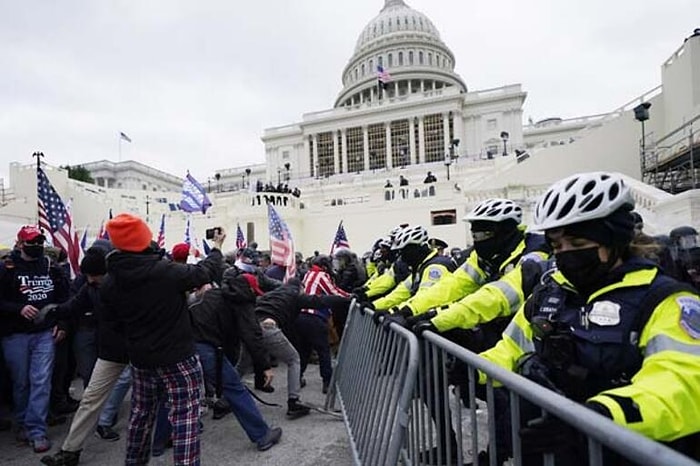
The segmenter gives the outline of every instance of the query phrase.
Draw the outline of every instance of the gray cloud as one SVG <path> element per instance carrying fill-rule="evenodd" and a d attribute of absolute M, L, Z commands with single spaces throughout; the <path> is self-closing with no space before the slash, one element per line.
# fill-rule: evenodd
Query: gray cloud
<path fill-rule="evenodd" d="M 253 2 L 218 0 L 79 1 L 0 0 L 0 173 L 13 161 L 29 162 L 32 151 L 43 150 L 50 164 L 72 164 L 105 158 L 117 160 L 119 130 L 133 138 L 133 144 L 122 143 L 123 159 L 132 158 L 181 176 L 187 169 L 203 180 L 217 169 L 263 161 L 262 129 L 298 121 L 303 113 L 330 108 L 341 87 L 340 77 L 362 28 L 383 6 L 382 0 L 358 0 L 351 2 L 313 0 Z M 414 0 L 407 3 L 431 17 L 457 58 L 457 69 L 472 90 L 520 82 L 529 94 L 524 113 L 536 119 L 552 116 L 568 117 L 609 111 L 660 83 L 660 65 L 698 24 L 700 5 L 696 0 L 668 0 L 661 2 L 582 0 L 547 0 L 484 2 Z"/>

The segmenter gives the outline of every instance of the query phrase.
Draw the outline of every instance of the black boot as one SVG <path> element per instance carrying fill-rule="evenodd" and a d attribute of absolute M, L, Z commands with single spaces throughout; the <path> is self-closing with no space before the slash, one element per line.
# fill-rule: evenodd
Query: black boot
<path fill-rule="evenodd" d="M 44 464 L 48 466 L 77 466 L 79 462 L 80 455 L 80 451 L 74 452 L 60 450 L 59 452 L 53 455 L 46 456 L 42 457 L 40 461 Z"/>
<path fill-rule="evenodd" d="M 286 414 L 290 419 L 297 419 L 304 416 L 308 415 L 310 412 L 310 407 L 304 405 L 296 398 L 290 398 L 288 401 L 288 410 Z"/>

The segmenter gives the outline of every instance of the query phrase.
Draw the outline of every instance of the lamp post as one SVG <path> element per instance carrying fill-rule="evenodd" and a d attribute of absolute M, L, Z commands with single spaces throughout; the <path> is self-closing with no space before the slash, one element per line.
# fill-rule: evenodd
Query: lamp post
<path fill-rule="evenodd" d="M 284 165 L 285 171 L 286 169 L 285 178 L 285 182 L 289 182 L 290 180 L 290 170 L 291 166 L 289 162 L 286 162 Z"/>
<path fill-rule="evenodd" d="M 509 133 L 503 130 L 500 134 L 500 138 L 502 139 L 503 143 L 503 151 L 502 155 L 506 156 L 508 155 L 507 150 L 507 142 L 509 138 Z"/>
<path fill-rule="evenodd" d="M 145 203 L 146 207 L 146 223 L 149 223 L 150 221 L 149 217 L 150 215 L 150 200 L 149 195 L 146 195 Z"/>
<path fill-rule="evenodd" d="M 449 182 L 450 178 L 450 167 L 452 163 L 452 158 L 450 154 L 446 154 L 446 155 L 444 163 L 446 167 L 447 171 L 447 179 Z"/>
<path fill-rule="evenodd" d="M 281 168 L 279 167 L 277 167 L 278 183 L 278 185 L 281 184 Z"/>
<path fill-rule="evenodd" d="M 246 168 L 245 171 L 246 179 L 248 187 L 250 187 L 250 179 L 251 170 L 250 168 Z"/>
<path fill-rule="evenodd" d="M 641 137 L 641 145 L 642 167 L 645 167 L 645 121 L 649 119 L 649 109 L 651 106 L 651 102 L 644 102 L 636 106 L 633 110 L 635 115 L 635 119 L 641 123 L 642 136 Z"/>
<path fill-rule="evenodd" d="M 220 184 L 221 174 L 216 172 L 215 177 L 217 184 L 217 192 L 220 192 Z"/>

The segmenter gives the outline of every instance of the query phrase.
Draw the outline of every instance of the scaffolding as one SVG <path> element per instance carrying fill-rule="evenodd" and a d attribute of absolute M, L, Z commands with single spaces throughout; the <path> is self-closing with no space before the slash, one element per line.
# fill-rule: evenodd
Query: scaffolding
<path fill-rule="evenodd" d="M 640 148 L 642 179 L 646 183 L 673 194 L 700 187 L 700 114 L 693 118 L 658 140 L 654 140 L 653 134 L 646 135 L 647 143 L 646 148 L 644 140 L 640 138 Z"/>

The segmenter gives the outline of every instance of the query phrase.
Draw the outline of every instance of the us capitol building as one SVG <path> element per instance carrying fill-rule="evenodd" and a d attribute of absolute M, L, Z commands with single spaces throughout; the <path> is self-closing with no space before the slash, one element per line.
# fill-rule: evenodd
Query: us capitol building
<path fill-rule="evenodd" d="M 476 203 L 491 197 L 506 197 L 521 203 L 528 223 L 534 202 L 549 184 L 574 172 L 598 170 L 617 171 L 627 176 L 649 233 L 663 233 L 680 224 L 700 225 L 700 196 L 697 191 L 695 154 L 700 164 L 700 34 L 688 37 L 661 67 L 661 85 L 651 90 L 639 90 L 639 97 L 627 103 L 614 102 L 609 113 L 566 120 L 555 118 L 523 124 L 523 107 L 527 95 L 519 83 L 475 91 L 455 71 L 456 59 L 430 19 L 401 0 L 387 0 L 378 15 L 364 27 L 342 75 L 342 87 L 331 109 L 303 114 L 299 122 L 264 130 L 265 164 L 221 169 L 208 180 L 199 180 L 209 192 L 214 206 L 205 214 L 191 214 L 194 236 L 202 238 L 207 227 L 224 226 L 233 237 L 238 223 L 250 241 L 257 241 L 264 250 L 268 243 L 266 200 L 272 203 L 290 227 L 297 249 L 308 255 L 314 250 L 328 251 L 339 221 L 343 221 L 351 246 L 360 253 L 399 223 L 421 224 L 451 245 L 465 246 L 469 241 L 468 226 L 460 220 Z M 93 238 L 111 207 L 114 212 L 130 211 L 145 217 L 157 235 L 161 214 L 165 214 L 167 247 L 183 240 L 186 215 L 177 209 L 181 179 L 134 161 L 116 163 L 105 160 L 83 164 L 97 182 L 93 185 L 69 179 L 65 171 L 46 167 L 47 174 L 63 199 L 71 199 L 77 228 L 89 225 L 88 237 Z M 4 191 L 0 211 L 0 242 L 10 246 L 18 225 L 35 222 L 36 196 L 34 167 L 13 163 L 10 168 L 10 189 Z M 301 188 L 301 196 L 253 192 L 258 181 Z M 378 81 L 378 66 L 391 75 L 382 86 Z M 438 180 L 432 184 L 423 183 L 429 170 Z M 648 120 L 634 112 L 646 108 Z M 400 187 L 400 176 L 409 184 Z"/>

